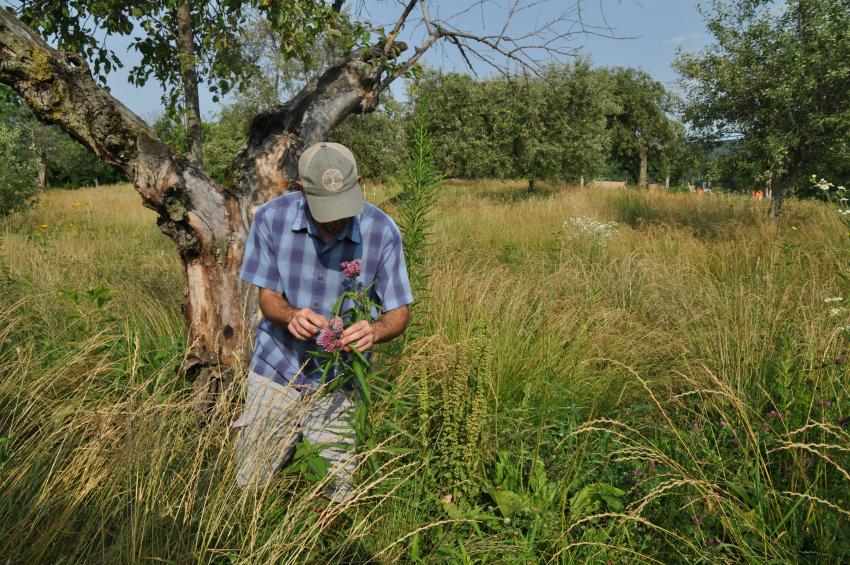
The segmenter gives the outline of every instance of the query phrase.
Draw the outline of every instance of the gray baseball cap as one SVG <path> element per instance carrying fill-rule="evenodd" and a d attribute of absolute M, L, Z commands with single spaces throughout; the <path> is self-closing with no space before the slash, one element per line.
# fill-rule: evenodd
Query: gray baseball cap
<path fill-rule="evenodd" d="M 310 212 L 315 220 L 323 223 L 354 216 L 362 212 L 364 205 L 362 190 L 357 179 L 358 175 L 356 161 L 351 151 L 341 144 L 329 142 L 321 142 L 308 147 L 299 158 L 298 172 Z"/>

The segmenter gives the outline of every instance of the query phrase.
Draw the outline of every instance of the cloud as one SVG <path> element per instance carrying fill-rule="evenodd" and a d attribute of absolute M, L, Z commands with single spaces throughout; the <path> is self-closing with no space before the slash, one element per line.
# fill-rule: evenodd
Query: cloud
<path fill-rule="evenodd" d="M 663 44 L 668 45 L 681 45 L 689 41 L 694 40 L 699 38 L 704 34 L 696 32 L 686 35 L 681 35 L 672 37 L 663 41 Z"/>

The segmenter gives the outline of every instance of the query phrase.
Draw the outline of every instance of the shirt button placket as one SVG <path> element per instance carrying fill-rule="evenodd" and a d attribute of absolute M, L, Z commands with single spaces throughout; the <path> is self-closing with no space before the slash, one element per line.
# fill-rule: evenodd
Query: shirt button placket
<path fill-rule="evenodd" d="M 325 274 L 318 273 L 314 279 L 313 284 L 312 294 L 313 299 L 312 304 L 314 309 L 321 308 L 321 301 L 319 297 L 323 296 L 324 292 L 324 288 Z"/>

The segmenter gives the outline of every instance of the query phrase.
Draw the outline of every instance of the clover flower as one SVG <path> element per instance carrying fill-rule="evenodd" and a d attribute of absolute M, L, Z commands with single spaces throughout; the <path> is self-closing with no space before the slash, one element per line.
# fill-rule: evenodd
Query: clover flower
<path fill-rule="evenodd" d="M 344 261 L 338 265 L 342 268 L 342 274 L 351 279 L 355 277 L 360 274 L 360 259 L 355 259 L 351 261 Z"/>
<path fill-rule="evenodd" d="M 342 333 L 344 325 L 342 318 L 336 317 L 330 320 L 329 327 L 321 329 L 318 337 L 316 343 L 326 351 L 329 352 L 333 352 L 343 348 L 341 341 Z"/>

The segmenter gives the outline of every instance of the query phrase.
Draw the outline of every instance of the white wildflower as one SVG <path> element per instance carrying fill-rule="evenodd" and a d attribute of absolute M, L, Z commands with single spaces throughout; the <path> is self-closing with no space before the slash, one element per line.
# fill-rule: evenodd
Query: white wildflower
<path fill-rule="evenodd" d="M 841 314 L 847 310 L 847 308 L 843 307 L 838 307 L 836 308 L 831 308 L 829 312 L 831 316 L 836 316 Z"/>
<path fill-rule="evenodd" d="M 826 303 L 830 303 L 839 302 L 843 301 L 843 297 L 839 296 L 836 297 L 828 297 L 824 299 L 825 304 Z"/>
<path fill-rule="evenodd" d="M 605 223 L 600 222 L 593 218 L 585 216 L 571 218 L 565 221 L 563 225 L 572 229 L 569 238 L 573 240 L 584 239 L 588 239 L 593 241 L 601 247 L 605 247 L 608 241 L 618 230 L 618 223 L 613 221 Z"/>

